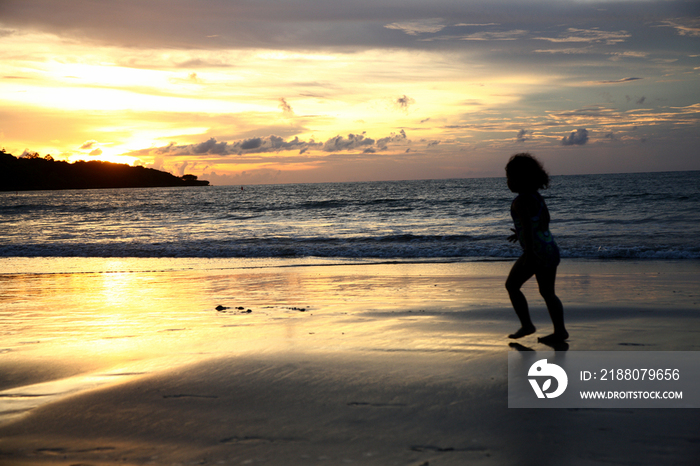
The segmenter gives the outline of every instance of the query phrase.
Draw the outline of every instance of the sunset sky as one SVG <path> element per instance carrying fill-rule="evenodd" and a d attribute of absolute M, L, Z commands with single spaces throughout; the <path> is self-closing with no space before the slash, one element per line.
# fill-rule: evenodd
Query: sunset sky
<path fill-rule="evenodd" d="M 631 172 L 700 169 L 700 1 L 470 0 L 245 0 L 0 0 L 0 145 L 17 157 L 27 150 L 65 160 L 109 160 L 157 168 L 177 174 L 192 173 L 217 185 L 234 184 L 413 179 L 501 176 L 508 155 L 526 150 L 540 157 L 552 174 Z"/>

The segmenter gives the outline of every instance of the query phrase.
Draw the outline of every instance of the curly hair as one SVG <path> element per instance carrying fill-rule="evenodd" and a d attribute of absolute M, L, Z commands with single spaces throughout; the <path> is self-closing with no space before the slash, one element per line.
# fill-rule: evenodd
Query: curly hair
<path fill-rule="evenodd" d="M 510 187 L 515 192 L 535 191 L 541 189 L 546 189 L 549 187 L 550 179 L 548 174 L 545 170 L 540 162 L 529 153 L 519 153 L 512 156 L 509 160 L 505 168 Z"/>

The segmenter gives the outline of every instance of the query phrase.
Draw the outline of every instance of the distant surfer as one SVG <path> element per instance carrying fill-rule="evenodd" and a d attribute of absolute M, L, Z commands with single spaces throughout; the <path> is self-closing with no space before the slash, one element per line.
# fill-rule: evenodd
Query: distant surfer
<path fill-rule="evenodd" d="M 536 329 L 531 320 L 527 301 L 521 290 L 522 285 L 534 275 L 538 283 L 540 293 L 544 299 L 554 327 L 554 333 L 537 339 L 539 342 L 552 346 L 563 343 L 569 336 L 564 324 L 563 305 L 555 293 L 556 270 L 560 260 L 559 249 L 549 230 L 550 215 L 544 200 L 537 190 L 549 187 L 549 176 L 537 159 L 527 153 L 520 153 L 511 157 L 506 167 L 507 183 L 510 190 L 519 195 L 512 201 L 511 212 L 514 223 L 513 235 L 508 237 L 508 241 L 520 243 L 523 253 L 513 266 L 506 282 L 506 288 L 515 311 L 521 323 L 521 328 L 508 337 L 516 339 L 535 333 Z"/>

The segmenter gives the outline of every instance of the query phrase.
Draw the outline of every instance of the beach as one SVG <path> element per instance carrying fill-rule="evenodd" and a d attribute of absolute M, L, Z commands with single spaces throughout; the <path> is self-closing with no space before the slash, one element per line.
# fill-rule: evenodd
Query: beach
<path fill-rule="evenodd" d="M 201 464 L 367 464 L 372 465 L 529 464 L 693 464 L 700 453 L 700 430 L 695 409 L 508 409 L 507 354 L 511 351 L 551 351 L 535 339 L 550 332 L 551 325 L 533 279 L 524 287 L 538 332 L 513 344 L 506 336 L 518 327 L 503 286 L 511 262 L 353 261 L 192 259 L 3 258 L 3 341 L 0 350 L 0 465 Z M 696 261 L 618 261 L 568 260 L 561 265 L 556 286 L 566 311 L 569 351 L 697 351 L 700 347 L 699 266 Z"/>
<path fill-rule="evenodd" d="M 108 1 L 0 0 L 0 349 L 0 466 L 194 466 L 198 465 L 529 466 L 700 465 L 700 66 L 700 0 L 391 1 L 245 0 Z"/>

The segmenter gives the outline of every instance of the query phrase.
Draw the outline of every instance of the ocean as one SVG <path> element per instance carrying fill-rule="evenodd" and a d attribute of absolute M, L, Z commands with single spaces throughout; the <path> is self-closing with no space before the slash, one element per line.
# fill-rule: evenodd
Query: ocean
<path fill-rule="evenodd" d="M 509 209 L 514 195 L 507 189 L 504 178 L 238 186 L 10 192 L 0 193 L 0 258 L 116 257 L 121 258 L 267 258 L 322 259 L 326 261 L 446 260 L 457 261 L 502 260 L 519 256 L 521 248 L 506 241 L 512 227 Z M 656 173 L 554 176 L 549 189 L 542 192 L 550 209 L 552 232 L 564 258 L 693 260 L 700 258 L 700 171 Z"/>

